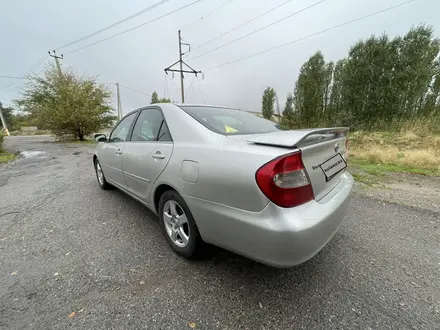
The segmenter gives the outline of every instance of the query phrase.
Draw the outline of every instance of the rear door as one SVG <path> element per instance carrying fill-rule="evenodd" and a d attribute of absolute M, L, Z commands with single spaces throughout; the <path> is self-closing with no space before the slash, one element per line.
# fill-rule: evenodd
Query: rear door
<path fill-rule="evenodd" d="M 133 112 L 123 118 L 110 134 L 108 141 L 103 143 L 99 148 L 97 155 L 105 176 L 109 182 L 126 189 L 126 184 L 124 176 L 122 172 L 121 154 L 128 137 L 130 131 L 138 112 Z"/>
<path fill-rule="evenodd" d="M 162 112 L 159 107 L 150 107 L 142 110 L 137 119 L 133 129 L 130 141 L 125 144 L 122 155 L 122 167 L 128 191 L 145 202 L 149 202 L 152 186 L 156 180 L 165 168 L 169 161 L 173 150 L 173 142 Z"/>

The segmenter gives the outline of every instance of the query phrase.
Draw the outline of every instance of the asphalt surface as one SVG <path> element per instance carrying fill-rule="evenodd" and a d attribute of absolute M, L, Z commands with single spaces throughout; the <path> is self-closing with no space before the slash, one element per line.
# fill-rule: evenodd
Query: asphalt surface
<path fill-rule="evenodd" d="M 317 329 L 440 329 L 440 214 L 386 203 L 354 194 L 346 221 L 330 243 L 315 258 L 293 269 L 278 269 L 267 267 L 224 250 L 212 248 L 207 257 L 191 262 L 176 256 L 167 245 L 160 231 L 156 217 L 143 206 L 117 190 L 101 191 L 96 181 L 92 164 L 93 147 L 52 143 L 49 137 L 9 137 L 6 143 L 8 148 L 35 152 L 8 165 L 0 165 L 0 329 L 142 329 Z"/>

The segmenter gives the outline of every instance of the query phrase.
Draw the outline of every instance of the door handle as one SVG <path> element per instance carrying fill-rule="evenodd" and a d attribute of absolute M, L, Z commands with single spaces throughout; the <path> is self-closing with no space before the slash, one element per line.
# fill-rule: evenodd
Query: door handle
<path fill-rule="evenodd" d="M 156 159 L 164 159 L 165 157 L 165 155 L 159 153 L 157 154 L 158 153 L 152 155 L 152 157 Z"/>
<path fill-rule="evenodd" d="M 117 149 L 116 153 L 117 155 L 121 155 L 122 154 L 122 150 L 121 149 Z"/>

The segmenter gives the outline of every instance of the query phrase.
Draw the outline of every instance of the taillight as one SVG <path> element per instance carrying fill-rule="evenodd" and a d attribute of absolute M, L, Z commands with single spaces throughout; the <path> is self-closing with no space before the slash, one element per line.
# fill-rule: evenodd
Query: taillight
<path fill-rule="evenodd" d="M 256 178 L 257 184 L 261 190 L 272 202 L 281 207 L 294 207 L 306 203 L 314 198 L 311 185 L 303 164 L 301 152 L 298 152 L 275 159 L 262 166 L 256 173 Z"/>

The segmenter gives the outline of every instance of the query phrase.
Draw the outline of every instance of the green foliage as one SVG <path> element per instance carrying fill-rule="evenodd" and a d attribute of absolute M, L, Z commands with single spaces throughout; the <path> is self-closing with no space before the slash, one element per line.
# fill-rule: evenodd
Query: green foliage
<path fill-rule="evenodd" d="M 156 91 L 154 91 L 151 97 L 151 101 L 150 104 L 154 104 L 159 103 L 159 99 L 158 95 Z"/>
<path fill-rule="evenodd" d="M 171 99 L 165 98 L 160 98 L 159 99 L 158 94 L 155 90 L 152 95 L 150 104 L 163 103 L 172 103 Z"/>
<path fill-rule="evenodd" d="M 334 64 L 333 62 L 326 63 L 323 56 L 320 52 L 315 53 L 301 68 L 294 92 L 294 109 L 298 124 L 302 127 L 323 126 L 348 126 L 356 130 L 388 130 L 392 128 L 398 130 L 409 121 L 424 119 L 440 123 L 440 61 L 439 57 L 440 43 L 438 39 L 434 38 L 432 28 L 423 25 L 411 29 L 405 36 L 391 39 L 385 34 L 379 37 L 373 36 L 365 40 L 361 40 L 352 46 L 347 57 Z"/>
<path fill-rule="evenodd" d="M 0 164 L 2 163 L 6 163 L 16 158 L 16 155 L 8 152 L 6 152 L 2 149 L 2 145 L 4 141 L 4 137 L 3 133 L 0 128 Z"/>
<path fill-rule="evenodd" d="M 264 92 L 263 94 L 262 101 L 262 113 L 264 118 L 269 119 L 273 116 L 274 112 L 274 108 L 275 92 L 273 88 L 269 87 L 267 87 Z"/>
<path fill-rule="evenodd" d="M 2 113 L 6 123 L 6 125 L 9 130 L 13 130 L 15 125 L 13 110 L 11 107 L 4 107 L 1 101 L 0 104 L 0 110 Z"/>
<path fill-rule="evenodd" d="M 440 172 L 434 170 L 419 168 L 414 166 L 408 165 L 384 164 L 375 164 L 368 161 L 354 158 L 350 159 L 350 166 L 354 168 L 359 169 L 365 172 L 371 176 L 383 176 L 389 173 L 407 173 L 424 175 L 429 176 L 439 176 Z"/>
<path fill-rule="evenodd" d="M 14 109 L 11 107 L 4 107 L 2 103 L 0 101 L 0 108 L 2 112 L 6 122 L 6 124 L 10 132 L 14 131 L 19 130 L 21 126 L 38 126 L 36 122 L 36 119 L 31 116 L 30 114 L 25 111 L 20 113 L 14 112 Z"/>
<path fill-rule="evenodd" d="M 6 163 L 13 160 L 17 157 L 17 155 L 12 153 L 6 152 L 2 152 L 0 149 L 0 163 Z"/>
<path fill-rule="evenodd" d="M 294 116 L 293 101 L 294 101 L 292 93 L 289 93 L 287 97 L 286 102 L 284 109 L 282 113 L 282 124 L 288 128 L 291 129 L 293 128 L 295 120 Z"/>
<path fill-rule="evenodd" d="M 112 115 L 113 111 L 110 105 L 111 99 L 111 92 L 105 87 L 96 83 L 94 78 L 84 77 L 80 77 L 69 71 L 65 71 L 61 76 L 54 66 L 47 69 L 43 78 L 37 77 L 30 77 L 30 81 L 25 88 L 21 99 L 16 101 L 17 105 L 28 112 L 33 117 L 40 128 L 49 130 L 57 136 L 62 137 L 70 136 L 77 138 L 82 141 L 86 135 L 108 126 L 117 118 Z"/>
<path fill-rule="evenodd" d="M 316 126 L 322 119 L 324 115 L 324 105 L 327 77 L 327 68 L 322 53 L 318 51 L 301 67 L 299 76 L 295 86 L 293 98 L 294 98 L 295 110 L 302 124 L 308 127 Z"/>

